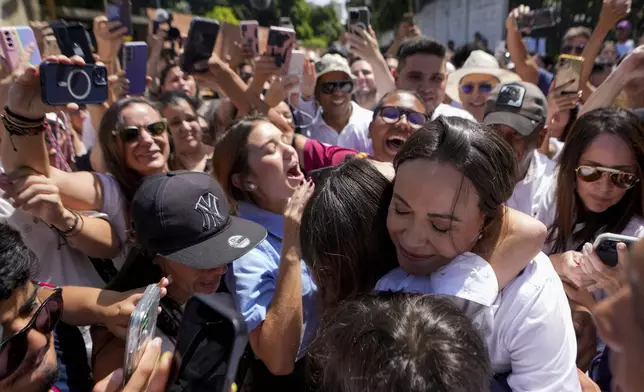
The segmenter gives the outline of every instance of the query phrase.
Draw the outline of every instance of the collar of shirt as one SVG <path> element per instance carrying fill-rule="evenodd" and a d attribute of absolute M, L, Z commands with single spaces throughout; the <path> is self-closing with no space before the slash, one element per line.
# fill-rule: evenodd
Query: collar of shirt
<path fill-rule="evenodd" d="M 373 112 L 361 107 L 355 102 L 351 101 L 352 108 L 352 112 L 347 124 L 345 126 L 340 132 L 329 126 L 325 121 L 323 117 L 323 110 L 321 106 L 319 108 L 320 114 L 317 121 L 313 126 L 310 132 L 310 136 L 324 143 L 335 145 L 339 145 L 338 140 L 339 137 L 353 127 L 362 127 L 364 123 L 369 124 L 373 117 Z"/>
<path fill-rule="evenodd" d="M 245 202 L 240 202 L 238 205 L 239 217 L 252 221 L 264 227 L 268 232 L 270 234 L 282 240 L 283 238 L 283 231 L 284 219 L 283 215 L 279 215 L 260 208 L 251 203 Z"/>

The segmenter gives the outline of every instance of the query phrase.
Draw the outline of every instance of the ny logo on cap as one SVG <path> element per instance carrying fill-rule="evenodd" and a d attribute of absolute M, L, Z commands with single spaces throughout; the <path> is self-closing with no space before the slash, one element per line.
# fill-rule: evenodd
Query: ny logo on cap
<path fill-rule="evenodd" d="M 206 195 L 202 195 L 198 200 L 194 209 L 199 212 L 202 216 L 202 225 L 204 230 L 208 230 L 212 227 L 217 227 L 225 222 L 225 218 L 220 214 L 218 204 L 218 198 L 211 193 L 207 193 Z"/>
<path fill-rule="evenodd" d="M 522 107 L 526 91 L 525 87 L 520 85 L 512 84 L 503 86 L 500 91 L 497 100 L 497 105 L 512 106 L 510 107 L 520 108 Z"/>

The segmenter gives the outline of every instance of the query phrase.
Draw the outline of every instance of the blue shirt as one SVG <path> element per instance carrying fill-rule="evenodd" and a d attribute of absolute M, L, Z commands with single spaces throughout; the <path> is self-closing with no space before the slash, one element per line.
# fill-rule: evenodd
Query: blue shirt
<path fill-rule="evenodd" d="M 553 74 L 541 68 L 539 68 L 539 73 L 538 86 L 546 97 L 548 96 L 550 86 L 554 78 Z"/>
<path fill-rule="evenodd" d="M 267 238 L 245 255 L 234 261 L 225 278 L 226 284 L 234 298 L 235 304 L 246 321 L 248 330 L 252 331 L 256 328 L 265 320 L 266 314 L 276 289 L 283 236 L 284 217 L 262 209 L 248 203 L 239 203 L 239 216 L 263 226 L 267 231 Z M 306 349 L 313 339 L 317 325 L 316 296 L 317 288 L 305 263 L 301 260 L 302 278 L 303 330 L 301 344 L 297 356 L 298 361 L 306 354 Z"/>

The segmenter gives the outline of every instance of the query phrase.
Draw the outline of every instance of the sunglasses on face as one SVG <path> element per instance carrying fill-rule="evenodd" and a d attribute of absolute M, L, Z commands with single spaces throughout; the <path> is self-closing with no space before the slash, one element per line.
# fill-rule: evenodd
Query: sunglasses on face
<path fill-rule="evenodd" d="M 4 341 L 0 345 L 0 380 L 7 378 L 17 370 L 24 360 L 27 354 L 29 346 L 27 335 L 33 329 L 44 335 L 50 334 L 55 328 L 59 321 L 63 311 L 63 305 L 62 288 L 58 288 L 39 282 L 39 286 L 53 289 L 54 293 L 45 300 L 36 311 L 28 324 L 21 330 Z"/>
<path fill-rule="evenodd" d="M 385 123 L 391 124 L 395 124 L 399 122 L 404 114 L 408 125 L 414 129 L 418 129 L 425 125 L 428 120 L 427 116 L 423 113 L 408 109 L 392 106 L 385 106 L 380 109 L 379 114 Z"/>
<path fill-rule="evenodd" d="M 127 143 L 131 143 L 136 141 L 139 139 L 141 131 L 141 127 L 133 126 L 129 126 L 117 131 L 113 131 L 112 133 L 120 137 L 123 142 Z M 167 129 L 167 124 L 165 120 L 163 120 L 156 122 L 152 123 L 145 126 L 146 131 L 152 136 L 159 136 L 163 134 Z"/>
<path fill-rule="evenodd" d="M 585 49 L 585 45 L 579 45 L 575 46 L 571 45 L 564 45 L 562 49 L 562 54 L 570 54 L 581 55 Z"/>
<path fill-rule="evenodd" d="M 577 177 L 585 182 L 594 182 L 600 179 L 604 173 L 608 175 L 615 186 L 622 189 L 629 189 L 635 186 L 639 182 L 639 178 L 633 174 L 614 169 L 602 167 L 583 166 L 579 166 L 576 170 Z"/>
<path fill-rule="evenodd" d="M 349 80 L 344 81 L 332 81 L 323 83 L 320 88 L 323 94 L 332 94 L 338 91 L 345 93 L 352 93 L 354 86 L 353 82 Z"/>
<path fill-rule="evenodd" d="M 472 94 L 476 88 L 482 94 L 487 94 L 491 93 L 494 88 L 492 84 L 485 82 L 480 83 L 469 83 L 461 85 L 460 88 L 461 92 L 467 95 Z"/>

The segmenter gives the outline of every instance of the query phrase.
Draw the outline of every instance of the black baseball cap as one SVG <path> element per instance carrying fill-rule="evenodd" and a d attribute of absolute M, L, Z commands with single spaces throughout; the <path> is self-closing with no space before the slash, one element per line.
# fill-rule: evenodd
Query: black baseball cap
<path fill-rule="evenodd" d="M 483 123 L 487 125 L 505 125 L 513 129 L 523 136 L 528 136 L 545 125 L 548 110 L 546 97 L 536 85 L 524 81 L 501 84 L 495 88 L 488 98 L 486 105 Z"/>
<path fill-rule="evenodd" d="M 145 249 L 159 254 L 189 267 L 199 269 L 209 269 L 228 264 L 246 254 L 266 237 L 266 230 L 254 222 L 231 216 L 226 195 L 220 185 L 210 176 L 202 172 L 182 171 L 175 171 L 146 177 L 134 196 L 131 207 L 133 224 L 137 241 Z"/>

